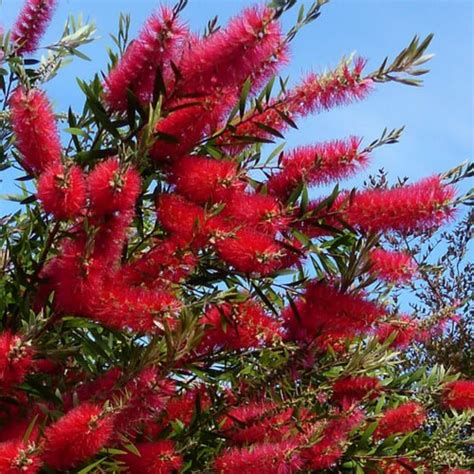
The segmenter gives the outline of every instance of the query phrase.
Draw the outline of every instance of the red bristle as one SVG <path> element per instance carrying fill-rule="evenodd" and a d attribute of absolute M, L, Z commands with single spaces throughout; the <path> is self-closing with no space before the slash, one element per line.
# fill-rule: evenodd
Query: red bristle
<path fill-rule="evenodd" d="M 313 340 L 315 336 L 320 335 L 318 340 L 327 345 L 334 341 L 354 337 L 369 330 L 372 324 L 385 314 L 384 309 L 376 304 L 365 299 L 361 296 L 344 293 L 333 287 L 320 283 L 313 283 L 307 289 L 303 300 L 298 300 L 295 305 L 298 313 L 296 315 L 293 307 L 288 307 L 284 313 L 289 338 L 299 340 Z"/>
<path fill-rule="evenodd" d="M 474 410 L 474 381 L 470 380 L 459 380 L 447 384 L 443 391 L 442 400 L 444 405 L 451 408 L 462 411 L 463 410 Z"/>
<path fill-rule="evenodd" d="M 246 405 L 242 405 L 231 408 L 223 418 L 222 422 L 223 424 L 224 435 L 235 443 L 246 444 L 261 442 L 276 442 L 283 441 L 294 427 L 292 420 L 294 410 L 290 408 L 279 410 L 277 405 L 272 402 L 253 402 Z"/>
<path fill-rule="evenodd" d="M 91 210 L 95 216 L 101 216 L 119 211 L 120 212 L 130 211 L 134 207 L 136 200 L 141 188 L 140 176 L 134 168 L 125 169 L 121 169 L 118 159 L 114 158 L 110 158 L 96 166 L 89 175 L 88 183 L 90 192 Z"/>
<path fill-rule="evenodd" d="M 224 452 L 217 457 L 214 466 L 216 474 L 240 474 L 244 473 L 253 474 L 291 474 L 300 472 L 303 466 L 303 462 L 298 453 L 298 443 L 290 440 L 277 443 L 266 443 L 256 444 L 247 448 L 233 448 Z"/>
<path fill-rule="evenodd" d="M 343 216 L 351 225 L 362 228 L 363 230 L 376 232 L 393 230 L 405 233 L 415 230 L 421 230 L 437 226 L 449 219 L 453 212 L 451 205 L 455 194 L 453 187 L 443 185 L 438 175 L 422 180 L 414 184 L 392 189 L 378 189 L 363 191 L 355 194 L 347 208 L 344 212 Z"/>
<path fill-rule="evenodd" d="M 254 347 L 258 347 L 272 342 L 281 338 L 281 329 L 279 323 L 275 320 L 266 315 L 261 307 L 248 299 L 246 302 L 232 305 L 228 303 L 210 307 L 206 312 L 201 322 L 206 328 L 204 337 L 201 343 L 201 348 L 210 350 L 215 347 L 225 347 L 231 349 L 240 349 Z"/>
<path fill-rule="evenodd" d="M 24 340 L 21 336 L 12 333 L 6 330 L 0 334 L 0 387 L 3 391 L 7 392 L 14 386 L 23 382 L 32 365 L 32 359 L 34 352 L 29 343 Z"/>
<path fill-rule="evenodd" d="M 45 211 L 52 214 L 56 219 L 72 219 L 80 216 L 84 213 L 86 202 L 86 183 L 82 171 L 78 166 L 74 166 L 69 169 L 65 169 L 62 165 L 58 163 L 49 167 L 40 177 L 37 188 L 37 195 L 42 204 Z"/>
<path fill-rule="evenodd" d="M 379 439 L 386 438 L 391 435 L 408 433 L 416 430 L 422 426 L 426 418 L 426 414 L 423 406 L 416 402 L 407 402 L 395 408 L 390 409 L 383 413 L 383 415 L 373 435 L 375 439 Z"/>
<path fill-rule="evenodd" d="M 44 448 L 43 459 L 50 466 L 56 469 L 65 469 L 73 467 L 95 455 L 105 446 L 110 439 L 113 432 L 113 416 L 104 413 L 101 407 L 88 403 L 84 403 L 76 407 L 50 426 L 46 428 L 44 436 Z"/>
<path fill-rule="evenodd" d="M 333 386 L 333 395 L 332 400 L 341 405 L 345 411 L 355 403 L 359 402 L 367 396 L 371 398 L 376 397 L 380 389 L 380 383 L 377 378 L 366 376 L 348 376 L 336 381 Z"/>
<path fill-rule="evenodd" d="M 359 150 L 361 139 L 353 136 L 348 139 L 327 142 L 310 146 L 302 146 L 284 154 L 281 163 L 282 170 L 278 173 L 271 176 L 268 182 L 269 192 L 286 199 L 296 187 L 303 181 L 311 185 L 320 184 L 349 177 L 356 173 L 366 165 L 369 158 L 366 152 Z"/>
<path fill-rule="evenodd" d="M 328 73 L 320 75 L 312 74 L 299 85 L 285 94 L 283 98 L 273 99 L 263 110 L 256 109 L 248 115 L 230 132 L 226 132 L 217 140 L 221 145 L 238 143 L 237 136 L 245 137 L 272 138 L 272 133 L 263 129 L 262 125 L 281 132 L 287 129 L 289 125 L 286 117 L 293 121 L 298 118 L 312 113 L 316 113 L 357 100 L 363 99 L 369 92 L 372 81 L 361 77 L 364 60 L 356 59 L 351 69 L 348 64 Z M 229 148 L 238 150 L 244 145 Z"/>
<path fill-rule="evenodd" d="M 247 185 L 243 181 L 239 180 L 237 165 L 235 162 L 227 160 L 218 160 L 210 158 L 195 156 L 185 156 L 174 161 L 170 169 L 170 182 L 174 184 L 177 192 L 189 199 L 198 203 L 204 203 L 210 200 L 215 202 L 224 198 L 230 192 L 234 189 L 242 189 Z"/>
<path fill-rule="evenodd" d="M 186 51 L 180 66 L 180 70 L 183 80 L 178 89 L 180 95 L 193 94 L 206 94 L 211 84 L 214 89 L 229 87 L 239 87 L 259 66 L 263 67 L 280 50 L 283 37 L 279 24 L 273 20 L 274 12 L 270 8 L 254 8 L 245 9 L 242 14 L 232 19 L 226 27 L 200 41 L 194 43 L 192 48 Z M 259 80 L 261 81 L 269 72 L 265 72 Z"/>
<path fill-rule="evenodd" d="M 44 92 L 34 89 L 27 91 L 20 87 L 15 90 L 10 100 L 12 126 L 16 137 L 16 145 L 23 157 L 22 165 L 28 172 L 39 173 L 54 165 L 58 165 L 61 160 L 61 146 L 54 116 L 51 106 Z"/>
<path fill-rule="evenodd" d="M 34 445 L 28 445 L 20 440 L 14 440 L 0 443 L 0 472 L 3 474 L 37 474 L 39 471 L 42 463 L 37 449 L 35 449 Z"/>
<path fill-rule="evenodd" d="M 38 47 L 39 42 L 45 31 L 52 17 L 57 1 L 55 0 L 26 0 L 24 5 L 12 29 L 11 40 L 16 44 L 16 53 L 21 55 L 27 53 L 33 53 Z"/>
<path fill-rule="evenodd" d="M 238 272 L 255 274 L 268 275 L 275 271 L 290 266 L 288 260 L 289 250 L 271 236 L 250 228 L 242 228 L 231 235 L 217 241 L 216 247 L 219 257 L 227 264 L 233 266 Z"/>
<path fill-rule="evenodd" d="M 399 283 L 411 280 L 416 275 L 417 269 L 417 265 L 411 256 L 406 253 L 389 251 L 377 248 L 371 251 L 369 257 L 371 265 L 370 272 L 379 278 L 388 281 L 388 282 Z"/>
<path fill-rule="evenodd" d="M 231 109 L 237 97 L 235 91 L 226 90 L 197 98 L 175 100 L 167 105 L 167 115 L 157 122 L 156 129 L 157 140 L 150 151 L 150 155 L 156 160 L 171 159 L 187 154 L 206 136 L 217 130 L 220 121 L 225 113 Z"/>
<path fill-rule="evenodd" d="M 287 229 L 290 221 L 290 216 L 286 215 L 280 202 L 272 196 L 256 193 L 252 194 L 241 191 L 233 191 L 226 196 L 224 200 L 225 206 L 220 215 L 234 223 L 237 226 L 244 223 L 255 228 L 256 230 L 271 234 Z"/>
<path fill-rule="evenodd" d="M 400 349 L 406 348 L 414 341 L 420 330 L 417 322 L 408 316 L 401 316 L 398 321 L 384 322 L 378 325 L 375 331 L 377 338 L 383 343 L 390 337 L 395 336 L 390 346 Z"/>
<path fill-rule="evenodd" d="M 163 67 L 165 63 L 172 58 L 175 50 L 183 39 L 185 34 L 185 30 L 175 17 L 171 9 L 163 7 L 159 14 L 153 14 L 146 22 L 138 36 L 130 45 L 123 56 L 110 72 L 105 80 L 105 89 L 104 98 L 108 106 L 113 110 L 123 112 L 127 110 L 128 100 L 128 90 L 133 91 L 140 101 L 145 103 L 151 100 L 154 86 L 157 68 Z"/>
<path fill-rule="evenodd" d="M 183 459 L 181 455 L 177 453 L 173 442 L 169 440 L 161 440 L 156 442 L 142 443 L 135 444 L 135 446 L 140 455 L 133 453 L 129 453 L 119 456 L 120 461 L 124 462 L 131 474 L 171 474 L 180 470 L 183 464 Z"/>

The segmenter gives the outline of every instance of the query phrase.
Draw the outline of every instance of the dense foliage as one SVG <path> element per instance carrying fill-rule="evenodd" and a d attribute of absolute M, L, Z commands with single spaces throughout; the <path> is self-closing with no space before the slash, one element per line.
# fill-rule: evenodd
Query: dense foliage
<path fill-rule="evenodd" d="M 364 169 L 378 147 L 398 142 L 403 130 L 386 131 L 372 143 L 353 136 L 287 150 L 278 140 L 303 117 L 363 99 L 386 81 L 419 86 L 431 37 L 414 39 L 393 61 L 387 59 L 371 74 L 362 58 L 344 58 L 335 69 L 306 75 L 294 88 L 276 74 L 288 60 L 290 43 L 299 30 L 317 18 L 327 0 L 318 0 L 307 10 L 290 0 L 246 9 L 222 28 L 212 19 L 203 35 L 192 33 L 179 17 L 187 2 L 162 8 L 149 18 L 136 39 L 129 41 L 129 17 L 121 16 L 108 71 L 78 83 L 85 97 L 83 110 L 54 111 L 43 88 L 72 56 L 87 59 L 79 48 L 93 39 L 94 27 L 70 18 L 61 37 L 39 61 L 34 55 L 55 7 L 55 0 L 27 0 L 14 26 L 0 35 L 0 166 L 6 177 L 16 176 L 22 188 L 18 210 L 0 220 L 0 473 L 108 472 L 155 473 L 190 472 L 243 473 L 350 472 L 361 473 L 468 472 L 471 464 L 467 441 L 474 402 L 474 385 L 468 359 L 453 359 L 457 374 L 435 346 L 471 349 L 471 326 L 461 316 L 472 308 L 472 268 L 462 264 L 470 237 L 468 218 L 453 233 L 440 235 L 448 248 L 436 266 L 428 261 L 440 226 L 454 218 L 456 208 L 473 201 L 470 195 L 458 196 L 454 184 L 474 174 L 468 165 L 416 182 L 389 186 L 384 176 L 371 178 L 361 190 L 334 190 L 325 197 L 313 188 L 342 180 Z M 397 303 L 410 288 L 413 314 L 403 313 Z M 279 17 L 296 14 L 295 26 L 284 33 Z"/>

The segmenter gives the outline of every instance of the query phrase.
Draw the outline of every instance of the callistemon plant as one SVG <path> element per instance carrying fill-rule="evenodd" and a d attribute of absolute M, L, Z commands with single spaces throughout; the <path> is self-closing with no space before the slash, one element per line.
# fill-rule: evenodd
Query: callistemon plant
<path fill-rule="evenodd" d="M 469 198 L 458 196 L 453 184 L 472 173 L 466 168 L 391 187 L 374 179 L 362 189 L 342 191 L 336 183 L 365 169 L 378 147 L 396 142 L 403 130 L 386 131 L 374 141 L 354 136 L 287 149 L 278 141 L 304 117 L 362 100 L 387 81 L 419 86 L 431 37 L 415 39 L 395 58 L 368 73 L 363 57 L 344 58 L 335 69 L 309 73 L 292 87 L 277 74 L 288 61 L 291 39 L 320 15 L 324 0 L 305 8 L 290 0 L 247 8 L 221 27 L 211 20 L 204 34 L 194 33 L 180 17 L 186 2 L 157 9 L 133 40 L 128 36 L 129 18 L 122 15 L 108 69 L 88 81 L 77 80 L 85 98 L 83 109 L 60 112 L 49 101 L 44 87 L 72 55 L 85 58 L 79 47 L 93 39 L 94 27 L 70 18 L 61 39 L 38 61 L 34 55 L 54 8 L 55 0 L 27 0 L 15 24 L 1 34 L 1 164 L 20 184 L 24 192 L 16 212 L 2 218 L 0 239 L 0 474 L 74 472 L 133 473 L 212 472 L 226 474 L 330 472 L 383 473 L 469 473 L 469 449 L 466 443 L 474 401 L 474 382 L 462 380 L 447 367 L 405 369 L 406 352 L 421 345 L 445 324 L 454 324 L 456 307 L 425 319 L 399 311 L 390 292 L 418 276 L 419 268 L 413 255 L 390 245 L 392 235 L 405 237 L 441 226 L 455 216 L 455 207 Z M 280 22 L 282 15 L 296 16 L 295 26 L 286 31 Z M 315 188 L 331 183 L 337 186 L 326 195 Z M 63 82 L 63 97 L 74 84 Z"/>

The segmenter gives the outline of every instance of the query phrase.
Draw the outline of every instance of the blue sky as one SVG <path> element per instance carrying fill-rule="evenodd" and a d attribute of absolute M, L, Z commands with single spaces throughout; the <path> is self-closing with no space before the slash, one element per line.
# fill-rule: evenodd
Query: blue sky
<path fill-rule="evenodd" d="M 397 84 L 382 84 L 363 102 L 308 118 L 300 122 L 299 130 L 289 132 L 287 145 L 291 146 L 344 137 L 351 134 L 363 136 L 368 141 L 378 137 L 384 127 L 392 128 L 406 125 L 406 130 L 401 143 L 379 149 L 375 152 L 372 164 L 367 173 L 346 184 L 351 185 L 360 183 L 367 174 L 383 167 L 389 172 L 392 180 L 405 176 L 415 179 L 446 170 L 467 159 L 473 159 L 473 15 L 474 3 L 470 0 L 332 0 L 323 10 L 321 17 L 302 31 L 293 42 L 291 64 L 283 71 L 295 81 L 306 72 L 334 66 L 342 56 L 354 51 L 368 59 L 368 70 L 374 70 L 387 54 L 392 57 L 408 43 L 414 34 L 425 35 L 431 32 L 436 34 L 430 50 L 437 55 L 430 64 L 431 73 L 425 77 L 425 87 L 414 88 Z M 153 0 L 59 0 L 60 5 L 44 42 L 53 42 L 59 35 L 68 13 L 80 13 L 96 22 L 100 39 L 84 49 L 93 61 L 89 63 L 77 60 L 50 83 L 47 89 L 58 110 L 83 103 L 74 78 L 78 76 L 87 79 L 99 68 L 105 68 L 107 59 L 105 47 L 113 45 L 107 33 L 116 31 L 119 12 L 129 12 L 132 16 L 132 33 L 136 32 L 145 19 L 159 3 Z M 222 24 L 243 7 L 256 3 L 246 0 L 190 0 L 183 16 L 195 30 L 202 31 L 209 18 L 218 15 Z M 21 0 L 0 0 L 0 22 L 8 29 L 22 4 Z M 293 23 L 296 12 L 296 8 L 283 19 L 286 29 Z M 12 192 L 11 183 L 0 182 L 0 193 Z M 8 212 L 12 206 L 0 202 L 0 213 Z"/>

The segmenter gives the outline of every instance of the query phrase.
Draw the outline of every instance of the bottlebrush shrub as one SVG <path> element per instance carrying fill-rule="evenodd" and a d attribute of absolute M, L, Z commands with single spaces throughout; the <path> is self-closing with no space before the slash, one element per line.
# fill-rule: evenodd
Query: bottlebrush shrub
<path fill-rule="evenodd" d="M 19 211 L 0 220 L 0 472 L 5 473 L 102 472 L 214 472 L 218 473 L 379 472 L 464 472 L 469 466 L 465 440 L 473 407 L 473 383 L 437 364 L 429 369 L 411 362 L 435 336 L 459 319 L 449 312 L 463 303 L 434 305 L 434 314 L 402 314 L 395 297 L 431 270 L 407 245 L 413 236 L 428 240 L 431 233 L 455 215 L 455 208 L 469 198 L 457 195 L 453 185 L 472 173 L 467 166 L 414 183 L 389 186 L 372 178 L 365 189 L 339 191 L 339 182 L 363 169 L 381 146 L 399 141 L 401 130 L 386 131 L 372 143 L 353 137 L 303 145 L 286 152 L 276 141 L 301 118 L 358 101 L 389 80 L 418 86 L 430 39 L 416 39 L 391 63 L 387 60 L 371 74 L 364 59 L 345 59 L 326 73 L 309 72 L 294 88 L 274 76 L 288 59 L 290 42 L 299 30 L 317 18 L 325 1 L 318 0 L 306 11 L 301 7 L 297 24 L 286 32 L 280 18 L 296 3 L 291 0 L 246 9 L 222 27 L 212 20 L 203 35 L 188 30 L 181 18 L 186 1 L 156 11 L 133 40 L 129 35 L 130 18 L 122 15 L 109 68 L 87 81 L 78 80 L 86 101 L 80 111 L 54 111 L 43 87 L 72 54 L 81 57 L 80 47 L 91 40 L 92 27 L 71 20 L 50 54 L 41 63 L 25 55 L 35 50 L 52 11 L 53 1 L 27 0 L 10 35 L 3 34 L 0 49 L 2 61 L 0 170 L 23 169 L 18 182 L 26 181 Z M 317 195 L 317 185 L 338 183 L 330 195 Z"/>

